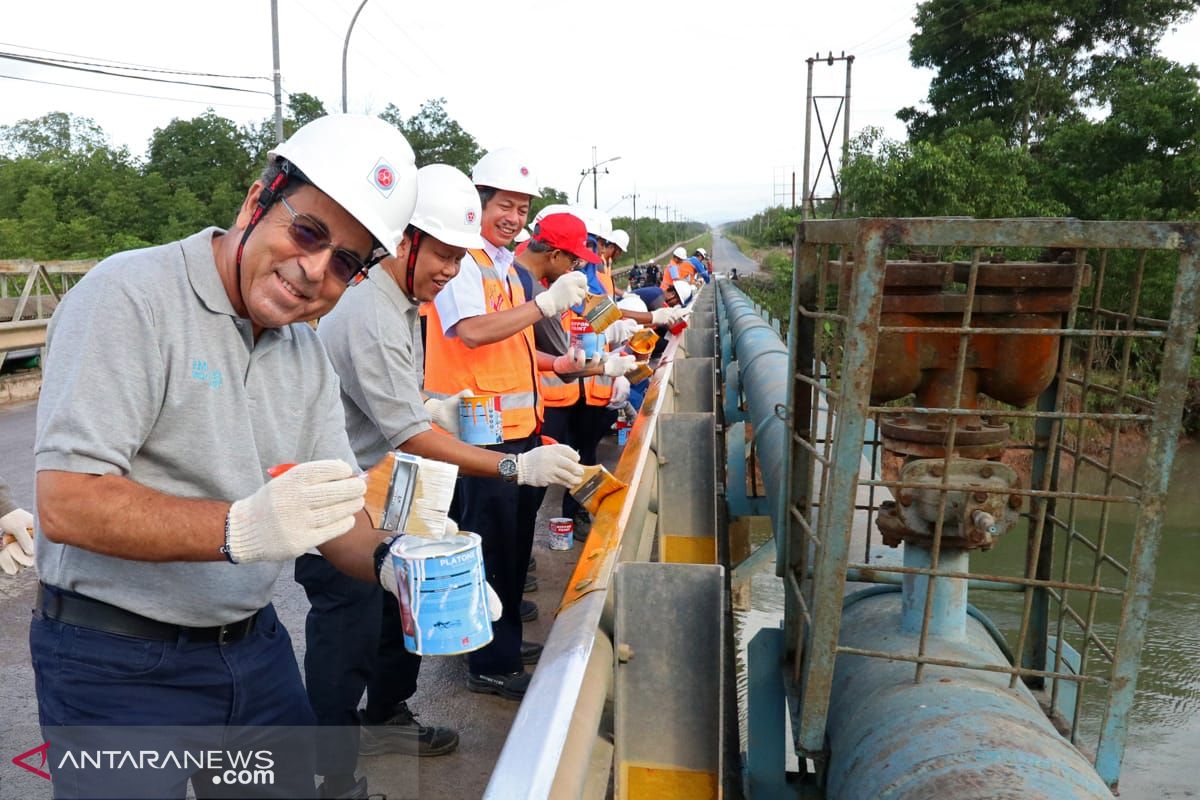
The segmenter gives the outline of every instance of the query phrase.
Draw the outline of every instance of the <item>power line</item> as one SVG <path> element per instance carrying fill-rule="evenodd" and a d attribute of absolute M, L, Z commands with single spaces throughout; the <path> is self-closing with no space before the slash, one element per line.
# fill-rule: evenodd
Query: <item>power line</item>
<path fill-rule="evenodd" d="M 0 46 L 7 47 L 13 47 L 31 51 L 69 57 L 76 59 L 95 59 L 95 62 L 89 61 L 73 61 L 69 63 L 77 63 L 95 66 L 106 66 L 135 71 L 142 71 L 194 76 L 199 77 L 213 77 L 231 79 L 262 80 L 271 80 L 271 76 L 242 75 L 176 70 L 113 60 L 100 57 L 51 50 L 12 43 L 0 42 Z M 52 59 L 57 60 L 70 61 L 70 59 Z"/>
<path fill-rule="evenodd" d="M 171 84 L 200 88 L 205 88 L 236 92 L 261 94 L 273 97 L 272 92 L 213 84 L 199 83 L 138 75 L 127 75 L 115 72 L 87 67 L 70 65 L 32 56 L 26 56 L 0 51 L 0 58 L 23 62 L 38 65 L 128 79 Z"/>
<path fill-rule="evenodd" d="M 0 78 L 46 85 L 128 96 L 213 106 L 236 108 L 261 109 L 262 106 L 210 101 L 185 99 L 176 97 L 162 96 L 70 84 L 10 75 L 0 74 Z"/>

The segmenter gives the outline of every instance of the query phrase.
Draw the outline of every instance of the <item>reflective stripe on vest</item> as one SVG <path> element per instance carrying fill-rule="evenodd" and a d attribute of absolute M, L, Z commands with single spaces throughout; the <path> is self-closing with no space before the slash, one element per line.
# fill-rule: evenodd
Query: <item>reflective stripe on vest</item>
<path fill-rule="evenodd" d="M 527 437 L 538 431 L 543 417 L 543 408 L 536 381 L 536 364 L 533 326 L 528 326 L 509 338 L 470 349 L 457 337 L 445 337 L 436 305 L 429 303 L 428 312 L 425 375 L 425 394 L 443 399 L 469 388 L 474 394 L 500 396 L 501 412 L 505 440 Z M 484 250 L 468 250 L 482 273 L 486 314 L 517 307 L 526 301 L 523 289 L 514 268 L 510 267 L 505 281 Z"/>

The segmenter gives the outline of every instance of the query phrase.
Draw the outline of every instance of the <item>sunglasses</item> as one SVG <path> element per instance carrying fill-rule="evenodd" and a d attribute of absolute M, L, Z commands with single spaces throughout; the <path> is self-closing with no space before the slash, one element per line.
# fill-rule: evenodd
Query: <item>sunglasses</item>
<path fill-rule="evenodd" d="M 285 198 L 280 197 L 280 201 L 291 216 L 288 232 L 293 242 L 305 252 L 316 253 L 323 249 L 332 250 L 330 269 L 335 277 L 349 286 L 356 285 L 365 278 L 374 261 L 366 262 L 352 252 L 332 245 L 328 231 L 322 223 L 305 214 L 299 213 L 292 208 Z"/>

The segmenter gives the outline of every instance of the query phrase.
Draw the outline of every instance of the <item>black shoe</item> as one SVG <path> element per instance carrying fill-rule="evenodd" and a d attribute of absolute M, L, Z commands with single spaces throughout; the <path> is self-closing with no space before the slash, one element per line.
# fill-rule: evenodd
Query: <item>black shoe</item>
<path fill-rule="evenodd" d="M 588 512 L 581 510 L 576 512 L 573 518 L 574 537 L 576 541 L 582 542 L 586 542 L 592 526 L 592 520 Z"/>
<path fill-rule="evenodd" d="M 520 617 L 523 622 L 530 622 L 536 620 L 539 615 L 538 606 L 532 601 L 526 600 L 522 600 L 520 604 Z"/>
<path fill-rule="evenodd" d="M 357 779 L 354 784 L 340 793 L 332 794 L 328 788 L 329 781 L 322 782 L 318 789 L 318 797 L 324 800 L 368 800 L 369 798 L 367 779 L 363 777 Z"/>
<path fill-rule="evenodd" d="M 544 648 L 541 643 L 522 641 L 520 648 L 520 655 L 522 664 L 529 665 L 536 664 L 542 653 Z"/>
<path fill-rule="evenodd" d="M 405 703 L 401 702 L 396 708 L 396 712 L 390 719 L 375 725 L 364 724 L 361 729 L 359 753 L 365 756 L 372 756 L 387 753 L 400 753 L 425 757 L 448 754 L 457 748 L 459 741 L 458 733 L 450 728 L 420 725 Z"/>
<path fill-rule="evenodd" d="M 508 699 L 519 700 L 523 698 L 532 676 L 524 670 L 505 674 L 482 674 L 468 673 L 467 687 L 471 692 L 495 694 Z"/>
<path fill-rule="evenodd" d="M 539 586 L 537 576 L 530 574 L 527 575 L 523 589 L 523 593 L 529 593 L 536 592 Z"/>
<path fill-rule="evenodd" d="M 532 572 L 536 571 L 536 562 L 535 557 L 531 555 L 529 561 L 528 565 L 527 572 Z"/>

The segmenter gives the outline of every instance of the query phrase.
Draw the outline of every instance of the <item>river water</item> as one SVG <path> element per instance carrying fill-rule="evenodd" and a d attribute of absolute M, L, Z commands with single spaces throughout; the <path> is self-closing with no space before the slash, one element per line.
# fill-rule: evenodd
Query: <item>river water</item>
<path fill-rule="evenodd" d="M 1200 796 L 1200 490 L 1200 445 L 1182 446 L 1177 453 L 1169 493 L 1166 526 L 1157 562 L 1157 574 L 1120 786 L 1121 798 L 1191 798 Z M 741 645 L 739 664 L 739 701 L 744 701 L 744 645 L 759 628 L 778 624 L 783 612 L 783 591 L 771 565 L 753 579 L 752 610 L 735 614 Z M 987 553 L 973 556 L 972 569 L 997 574 L 1019 574 L 1024 552 L 1024 528 Z M 991 592 L 971 592 L 971 602 L 990 616 L 1012 642 L 1020 617 L 1020 595 Z M 1133 507 L 1112 507 L 1106 550 L 1127 565 L 1133 530 Z M 1104 693 L 1093 688 L 1085 697 L 1081 719 L 1081 742 L 1093 745 L 1103 709 Z M 1118 602 L 1097 605 L 1095 631 L 1111 645 L 1121 616 Z M 1095 519 L 1082 516 L 1076 522 L 1080 530 L 1094 530 Z M 1108 570 L 1103 574 L 1107 585 L 1117 585 L 1115 572 Z M 1076 596 L 1071 606 L 1086 610 L 1086 601 Z M 1089 553 L 1076 552 L 1072 563 L 1091 558 Z M 1095 484 L 1079 488 L 1087 490 L 1104 488 Z M 1059 577 L 1061 567 L 1056 563 L 1054 576 Z"/>

